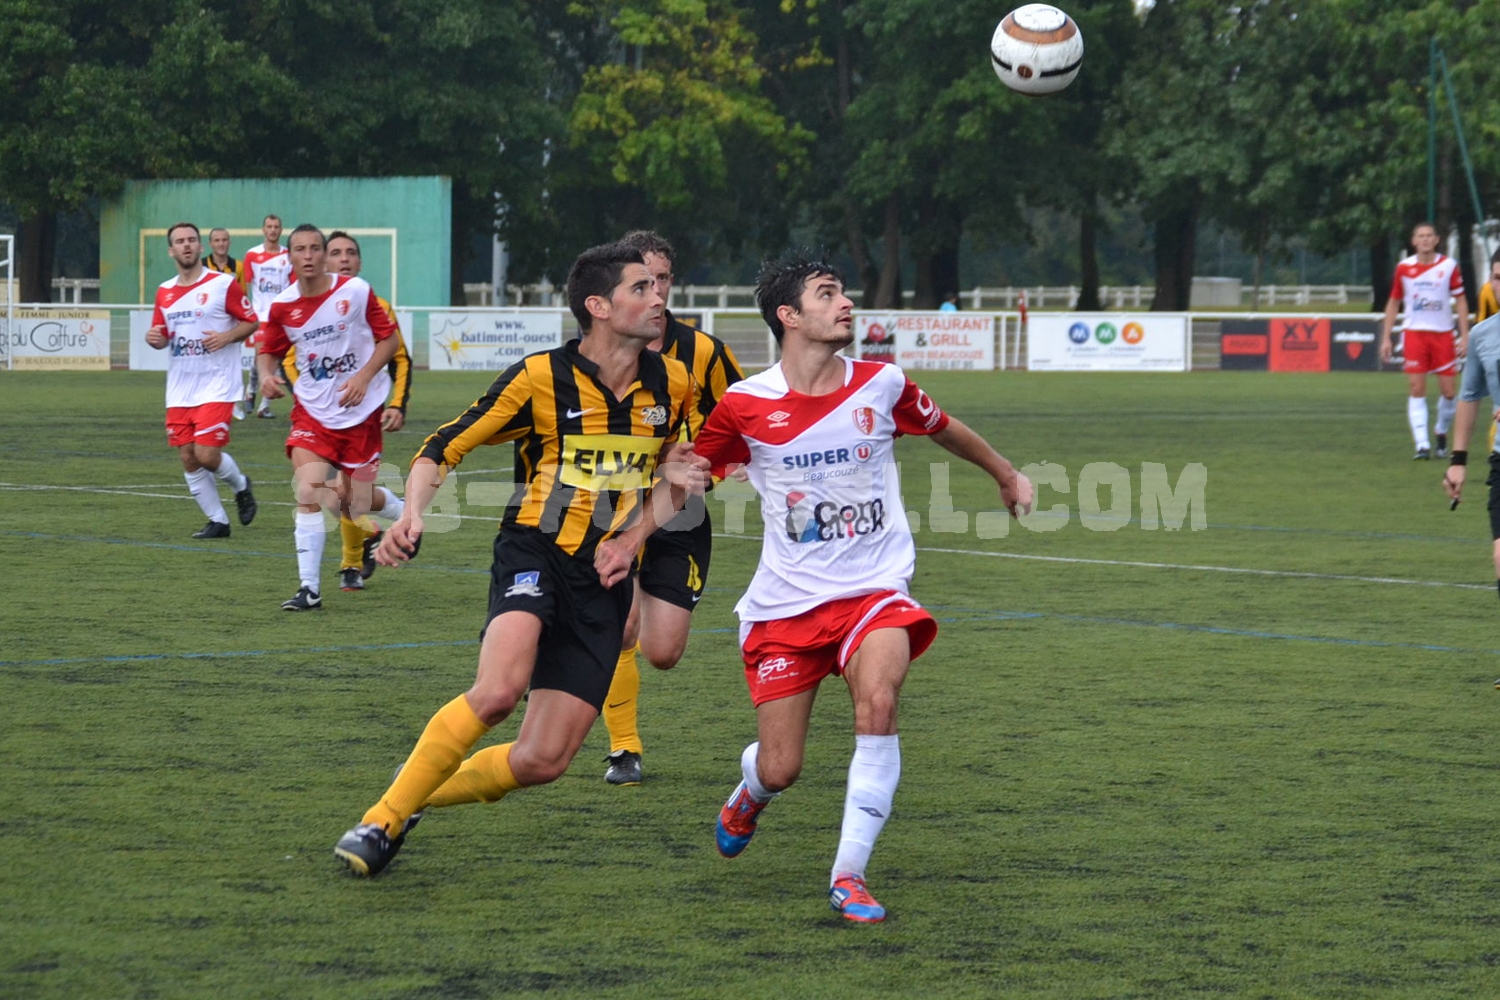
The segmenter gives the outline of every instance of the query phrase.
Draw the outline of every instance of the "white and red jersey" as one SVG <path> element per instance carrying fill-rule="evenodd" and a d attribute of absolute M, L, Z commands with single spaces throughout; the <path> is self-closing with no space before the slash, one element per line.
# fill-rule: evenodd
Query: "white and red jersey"
<path fill-rule="evenodd" d="M 1404 301 L 1404 329 L 1449 332 L 1456 327 L 1450 298 L 1464 294 L 1465 289 L 1458 261 L 1438 253 L 1432 263 L 1422 264 L 1416 255 L 1403 258 L 1396 269 L 1389 298 Z"/>
<path fill-rule="evenodd" d="M 202 340 L 206 334 L 227 332 L 243 321 L 256 321 L 256 316 L 234 276 L 205 269 L 199 279 L 191 285 L 182 285 L 176 277 L 162 283 L 157 290 L 151 326 L 165 326 L 169 339 L 166 349 L 169 353 L 166 398 L 166 407 L 191 407 L 213 402 L 236 402 L 242 396 L 240 350 L 236 344 L 209 353 Z"/>
<path fill-rule="evenodd" d="M 261 329 L 259 352 L 281 358 L 295 345 L 298 374 L 293 390 L 298 403 L 319 423 L 330 429 L 343 429 L 362 423 L 371 413 L 384 407 L 392 382 L 384 367 L 374 375 L 360 404 L 349 409 L 338 404 L 340 388 L 372 358 L 377 342 L 396 334 L 396 326 L 364 279 L 342 275 L 330 275 L 330 288 L 321 295 L 304 298 L 296 281 L 274 299 Z"/>
<path fill-rule="evenodd" d="M 907 593 L 915 562 L 915 548 L 902 501 L 893 444 L 900 434 L 933 434 L 947 426 L 948 416 L 895 365 L 845 359 L 845 386 L 831 394 L 809 396 L 790 390 L 780 364 L 729 387 L 694 442 L 697 453 L 708 458 L 719 476 L 732 464 L 747 463 L 751 483 L 760 495 L 764 530 L 760 562 L 750 586 L 735 608 L 743 623 L 791 618 L 833 600 L 887 590 Z"/>
<path fill-rule="evenodd" d="M 244 254 L 240 262 L 244 283 L 249 292 L 253 306 L 261 322 L 266 320 L 269 307 L 278 294 L 296 282 L 288 250 L 278 245 L 274 250 L 267 250 L 262 244 Z"/>

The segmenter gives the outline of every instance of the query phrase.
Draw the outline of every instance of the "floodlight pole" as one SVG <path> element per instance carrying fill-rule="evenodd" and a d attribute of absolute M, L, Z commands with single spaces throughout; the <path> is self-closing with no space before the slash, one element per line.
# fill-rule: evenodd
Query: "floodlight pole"
<path fill-rule="evenodd" d="M 15 269 L 14 258 L 14 235 L 4 233 L 0 238 L 0 254 L 4 255 L 0 262 L 0 270 L 3 274 L 5 293 L 5 343 L 6 371 L 13 371 L 14 339 L 14 273 Z"/>
<path fill-rule="evenodd" d="M 1489 239 L 1484 230 L 1485 218 L 1474 175 L 1473 166 L 1467 147 L 1466 138 L 1460 117 L 1458 103 L 1452 82 L 1446 57 L 1442 50 L 1435 48 L 1437 63 L 1441 67 L 1446 96 L 1449 104 L 1457 138 L 1459 149 L 1475 215 L 1475 225 L 1480 231 L 1486 255 L 1490 252 Z"/>
<path fill-rule="evenodd" d="M 1426 219 L 1436 225 L 1436 128 L 1437 116 L 1436 107 L 1438 83 L 1437 78 L 1437 68 L 1438 50 L 1436 36 L 1429 39 L 1429 88 L 1428 111 L 1427 176 L 1427 200 Z"/>

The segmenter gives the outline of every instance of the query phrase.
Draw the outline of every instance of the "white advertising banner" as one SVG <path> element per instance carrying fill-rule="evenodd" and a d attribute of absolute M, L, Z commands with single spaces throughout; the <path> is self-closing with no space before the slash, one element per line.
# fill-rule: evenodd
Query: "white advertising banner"
<path fill-rule="evenodd" d="M 528 354 L 559 347 L 563 342 L 563 314 L 557 311 L 489 310 L 476 312 L 434 312 L 429 315 L 429 369 L 436 370 L 502 371 Z"/>
<path fill-rule="evenodd" d="M 167 371 L 170 351 L 164 349 L 158 350 L 150 347 L 145 340 L 153 313 L 151 308 L 132 310 L 129 315 L 130 329 L 129 354 L 129 366 L 131 370 Z"/>
<path fill-rule="evenodd" d="M 992 370 L 995 366 L 995 319 L 994 315 L 957 312 L 903 312 L 855 313 L 857 356 L 864 359 L 883 361 L 911 370 Z"/>
<path fill-rule="evenodd" d="M 1189 317 L 1184 314 L 1031 313 L 1027 329 L 1028 369 L 1035 371 L 1186 371 L 1190 369 L 1188 349 Z"/>
<path fill-rule="evenodd" d="M 108 370 L 110 366 L 110 311 L 75 308 L 17 308 L 12 313 L 13 323 L 9 329 L 0 329 L 0 353 L 9 352 L 14 370 Z M 0 323 L 4 320 L 4 313 L 0 311 Z"/>

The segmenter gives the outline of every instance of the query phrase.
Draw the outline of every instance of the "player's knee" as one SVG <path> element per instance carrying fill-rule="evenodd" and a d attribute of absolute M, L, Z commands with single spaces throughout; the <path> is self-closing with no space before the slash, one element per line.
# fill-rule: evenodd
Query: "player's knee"
<path fill-rule="evenodd" d="M 509 716 L 520 702 L 523 692 L 501 687 L 489 688 L 474 687 L 467 693 L 469 702 L 477 717 L 487 726 L 494 726 Z"/>
<path fill-rule="evenodd" d="M 872 734 L 888 734 L 893 732 L 898 709 L 899 697 L 896 690 L 886 687 L 882 687 L 875 690 L 862 693 L 855 705 L 856 732 Z"/>
<path fill-rule="evenodd" d="M 537 753 L 535 749 L 518 743 L 512 747 L 509 762 L 513 775 L 524 786 L 535 786 L 549 783 L 558 779 L 566 772 L 570 759 L 565 757 L 561 758 Z"/>
<path fill-rule="evenodd" d="M 676 666 L 685 653 L 686 640 L 677 640 L 674 636 L 665 641 L 654 640 L 649 636 L 641 641 L 641 651 L 651 665 L 658 670 L 669 670 Z"/>
<path fill-rule="evenodd" d="M 766 790 L 774 793 L 783 791 L 796 782 L 800 776 L 802 764 L 800 759 L 774 760 L 762 756 L 758 763 L 759 778 Z"/>

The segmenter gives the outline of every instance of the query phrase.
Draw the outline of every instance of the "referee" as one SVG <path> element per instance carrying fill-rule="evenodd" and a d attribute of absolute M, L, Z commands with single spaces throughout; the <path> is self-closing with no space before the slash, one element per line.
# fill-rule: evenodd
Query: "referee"
<path fill-rule="evenodd" d="M 1444 475 L 1443 484 L 1455 508 L 1459 503 L 1467 476 L 1468 446 L 1482 401 L 1488 396 L 1492 402 L 1500 402 L 1500 315 L 1493 315 L 1473 327 L 1463 365 L 1453 432 L 1453 448 L 1449 466 Z M 1489 471 L 1486 482 L 1489 487 L 1488 505 L 1497 588 L 1500 593 L 1500 453 L 1495 452 L 1493 437 L 1488 457 Z M 1500 261 L 1491 264 L 1490 286 L 1500 281 Z"/>
<path fill-rule="evenodd" d="M 633 564 L 640 545 L 657 523 L 660 494 L 671 492 L 672 507 L 681 508 L 686 485 L 701 493 L 703 463 L 677 442 L 692 402 L 691 378 L 683 365 L 644 348 L 657 334 L 663 304 L 638 251 L 617 243 L 589 249 L 575 261 L 566 283 L 569 303 L 582 335 L 562 347 L 527 356 L 499 376 L 484 397 L 427 439 L 409 471 L 404 515 L 384 533 L 378 560 L 393 566 L 414 556 L 423 531 L 422 514 L 447 472 L 477 446 L 514 441 L 517 490 L 495 540 L 487 612 L 474 684 L 434 714 L 388 789 L 333 849 L 357 876 L 373 876 L 387 866 L 426 807 L 497 801 L 513 790 L 553 781 L 565 771 L 597 718 L 610 685 L 634 593 Z M 515 741 L 469 753 L 484 734 L 511 714 L 526 696 L 526 714 Z M 646 496 L 660 463 L 672 477 Z"/>

